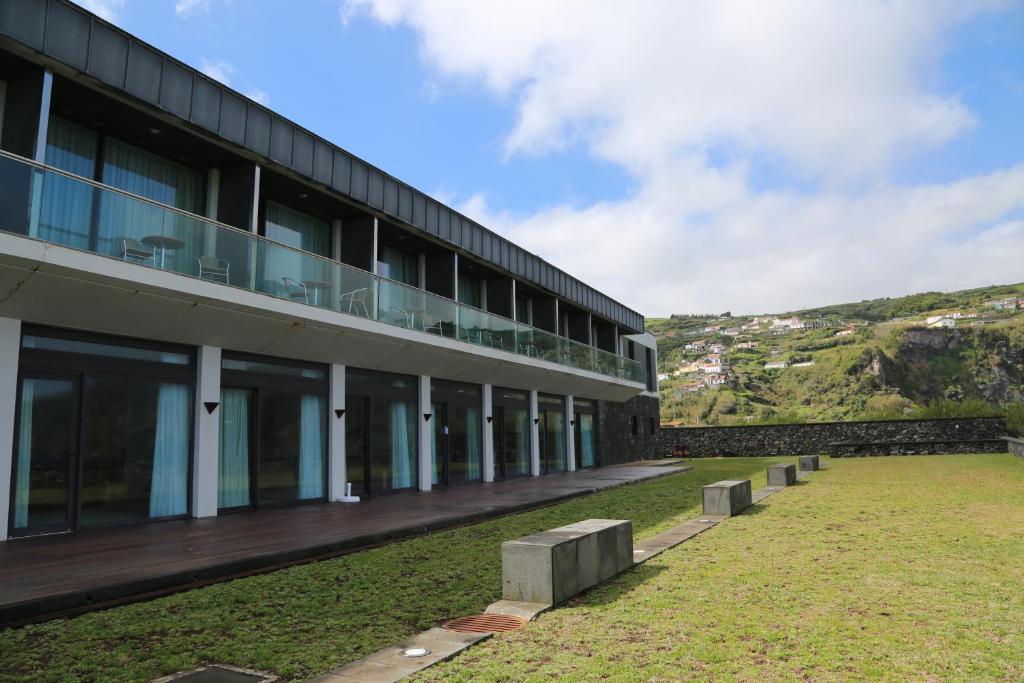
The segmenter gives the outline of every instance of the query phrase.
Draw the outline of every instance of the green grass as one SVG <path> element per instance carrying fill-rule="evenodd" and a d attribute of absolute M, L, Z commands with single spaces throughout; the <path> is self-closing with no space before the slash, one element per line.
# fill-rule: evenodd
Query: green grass
<path fill-rule="evenodd" d="M 967 455 L 831 460 L 830 470 L 813 475 L 809 483 L 779 493 L 758 506 L 549 613 L 519 632 L 498 636 L 423 674 L 425 680 L 564 681 L 807 680 L 1024 681 L 1024 461 L 1009 455 Z"/>
<path fill-rule="evenodd" d="M 500 596 L 500 544 L 505 540 L 587 518 L 631 518 L 638 538 L 646 537 L 698 514 L 700 486 L 726 478 L 753 477 L 755 488 L 764 485 L 764 467 L 783 458 L 699 461 L 698 470 L 579 498 L 555 506 L 443 532 L 334 559 L 224 583 L 147 602 L 0 632 L 0 681 L 144 681 L 203 663 L 217 662 L 271 671 L 294 681 L 323 674 L 449 618 L 477 613 Z"/>

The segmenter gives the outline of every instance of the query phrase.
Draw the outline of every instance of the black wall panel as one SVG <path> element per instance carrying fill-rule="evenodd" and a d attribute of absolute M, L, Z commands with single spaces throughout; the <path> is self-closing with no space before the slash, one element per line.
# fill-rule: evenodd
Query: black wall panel
<path fill-rule="evenodd" d="M 125 88 L 125 83 L 129 42 L 127 38 L 97 21 L 92 27 L 91 40 L 89 44 L 88 73 L 102 81 L 121 89 Z"/>
<path fill-rule="evenodd" d="M 445 206 L 439 206 L 439 223 L 438 236 L 445 240 L 451 240 L 451 213 Z"/>
<path fill-rule="evenodd" d="M 412 217 L 412 190 L 407 186 L 399 184 L 399 208 L 398 215 L 401 220 L 411 223 Z"/>
<path fill-rule="evenodd" d="M 287 166 L 291 165 L 292 157 L 294 126 L 280 117 L 274 116 L 271 123 L 269 155 L 271 159 Z"/>
<path fill-rule="evenodd" d="M 212 132 L 218 132 L 220 125 L 221 88 L 206 78 L 195 77 L 192 101 L 192 122 Z"/>
<path fill-rule="evenodd" d="M 368 172 L 367 167 L 363 162 L 353 159 L 352 164 L 351 195 L 354 199 L 365 202 L 367 201 L 367 194 Z"/>
<path fill-rule="evenodd" d="M 426 202 L 426 217 L 425 226 L 426 230 L 432 234 L 437 235 L 438 233 L 438 207 L 436 203 L 428 199 Z"/>
<path fill-rule="evenodd" d="M 45 34 L 46 12 L 46 0 L 24 0 L 14 1 L 8 0 L 0 3 L 0 32 L 36 50 L 42 50 Z"/>
<path fill-rule="evenodd" d="M 413 203 L 412 224 L 421 228 L 425 228 L 425 206 L 426 200 L 423 194 L 417 193 L 414 194 Z"/>
<path fill-rule="evenodd" d="M 245 144 L 247 148 L 263 156 L 268 156 L 271 133 L 271 115 L 254 103 L 247 103 L 246 128 Z"/>
<path fill-rule="evenodd" d="M 193 75 L 183 67 L 169 60 L 164 59 L 160 84 L 160 105 L 166 110 L 183 118 L 189 118 L 191 108 Z"/>
<path fill-rule="evenodd" d="M 291 165 L 294 170 L 307 177 L 313 177 L 313 156 L 314 142 L 312 136 L 303 131 L 297 129 L 294 131 L 292 161 Z"/>
<path fill-rule="evenodd" d="M 331 185 L 334 189 L 347 195 L 350 195 L 351 183 L 351 157 L 347 154 L 340 150 L 334 150 L 334 156 L 333 173 Z"/>
<path fill-rule="evenodd" d="M 88 16 L 59 2 L 52 2 L 49 8 L 46 21 L 46 33 L 44 51 L 49 55 L 80 71 L 86 71 L 91 20 Z"/>
<path fill-rule="evenodd" d="M 154 104 L 159 104 L 161 73 L 163 59 L 158 53 L 136 42 L 131 42 L 129 48 L 126 78 L 126 92 L 144 101 Z"/>
<path fill-rule="evenodd" d="M 383 210 L 387 213 L 394 216 L 398 216 L 398 182 L 389 176 L 384 179 L 384 197 Z"/>
<path fill-rule="evenodd" d="M 246 103 L 242 98 L 227 90 L 222 90 L 219 130 L 220 135 L 237 144 L 245 144 L 246 138 L 246 117 L 247 107 Z"/>
<path fill-rule="evenodd" d="M 332 179 L 333 153 L 329 145 L 321 140 L 316 140 L 313 155 L 313 175 L 314 179 L 327 185 L 331 184 Z"/>
<path fill-rule="evenodd" d="M 374 168 L 368 167 L 367 174 L 368 191 L 367 202 L 371 207 L 379 209 L 383 208 L 384 200 L 384 188 L 385 180 L 383 174 Z"/>

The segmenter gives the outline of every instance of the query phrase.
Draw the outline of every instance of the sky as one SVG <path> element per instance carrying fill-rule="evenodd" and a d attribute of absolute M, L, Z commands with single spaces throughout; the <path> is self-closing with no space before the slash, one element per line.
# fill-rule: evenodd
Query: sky
<path fill-rule="evenodd" d="M 1024 281 L 1024 0 L 677 1 L 552 0 L 79 0 L 92 11 L 477 220 L 648 317 L 673 313 L 772 312 L 931 290 L 949 290 Z"/>

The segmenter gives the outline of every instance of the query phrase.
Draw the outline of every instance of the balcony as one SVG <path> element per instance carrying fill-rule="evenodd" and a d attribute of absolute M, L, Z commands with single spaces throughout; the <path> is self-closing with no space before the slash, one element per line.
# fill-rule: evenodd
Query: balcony
<path fill-rule="evenodd" d="M 0 151 L 0 229 L 23 236 L 198 279 L 437 336 L 478 347 L 484 347 L 638 383 L 644 382 L 641 363 L 322 257 L 273 242 L 253 234 L 18 157 Z"/>

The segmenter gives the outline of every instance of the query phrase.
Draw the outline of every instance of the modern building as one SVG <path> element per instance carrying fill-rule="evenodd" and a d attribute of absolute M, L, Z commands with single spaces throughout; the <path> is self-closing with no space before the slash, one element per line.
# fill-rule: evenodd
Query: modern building
<path fill-rule="evenodd" d="M 340 499 L 347 489 L 363 497 L 536 476 L 645 458 L 655 454 L 658 407 L 655 344 L 636 312 L 365 161 L 65 0 L 22 0 L 0 4 L 0 537 L 7 538 Z"/>

